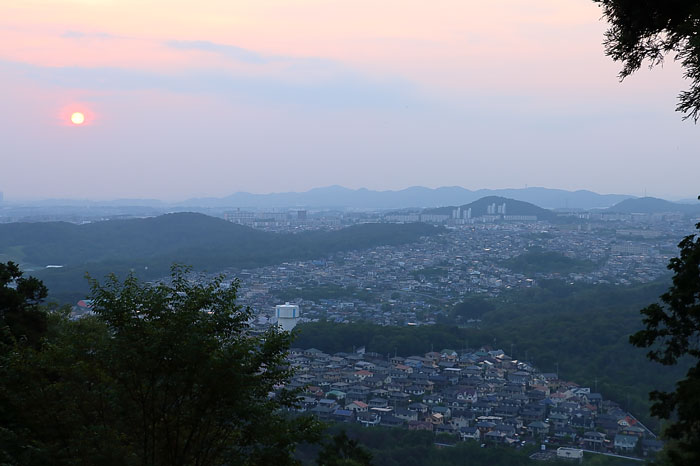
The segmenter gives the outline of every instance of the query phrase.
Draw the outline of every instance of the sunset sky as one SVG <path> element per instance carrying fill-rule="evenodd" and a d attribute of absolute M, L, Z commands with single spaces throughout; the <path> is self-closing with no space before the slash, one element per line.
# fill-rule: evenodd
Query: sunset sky
<path fill-rule="evenodd" d="M 462 186 L 470 189 L 539 186 L 666 197 L 671 199 L 695 197 L 700 191 L 700 128 L 674 111 L 677 94 L 686 87 L 679 68 L 672 62 L 651 71 L 645 69 L 620 84 L 617 77 L 620 66 L 604 55 L 602 14 L 591 0 L 420 0 L 167 0 L 14 0 L 0 2 L 0 189 L 8 200 L 56 197 L 101 199 L 144 197 L 174 200 L 205 196 L 224 196 L 237 191 L 264 192 L 297 191 L 335 184 L 354 188 L 399 189 L 411 186 Z M 85 114 L 82 126 L 70 123 L 74 112 Z"/>

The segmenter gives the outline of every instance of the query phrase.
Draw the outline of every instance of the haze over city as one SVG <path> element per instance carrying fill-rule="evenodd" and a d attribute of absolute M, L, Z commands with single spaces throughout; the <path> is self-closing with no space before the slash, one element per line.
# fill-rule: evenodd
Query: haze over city
<path fill-rule="evenodd" d="M 295 191 L 336 184 L 352 188 L 399 189 L 411 186 L 463 186 L 470 189 L 536 186 L 672 198 L 694 198 L 700 164 L 697 126 L 674 111 L 677 93 L 685 88 L 679 67 L 669 61 L 663 68 L 643 69 L 620 85 L 617 75 L 621 66 L 604 55 L 602 40 L 606 26 L 599 8 L 589 0 L 427 2 L 213 1 L 195 5 L 187 1 L 42 0 L 4 2 L 0 9 L 0 77 L 2 164 L 0 187 L 6 200 L 56 197 L 102 199 L 146 197 L 175 200 L 245 191 L 257 193 Z"/>

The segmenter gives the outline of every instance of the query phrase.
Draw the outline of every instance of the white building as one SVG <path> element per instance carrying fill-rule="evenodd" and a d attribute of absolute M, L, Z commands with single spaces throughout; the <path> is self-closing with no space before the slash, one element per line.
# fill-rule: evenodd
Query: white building
<path fill-rule="evenodd" d="M 284 331 L 291 331 L 296 325 L 300 318 L 300 311 L 298 305 L 293 305 L 289 303 L 284 303 L 286 304 L 276 306 L 276 310 L 277 324 L 280 329 Z"/>
<path fill-rule="evenodd" d="M 563 447 L 559 447 L 557 450 L 557 458 L 566 459 L 577 460 L 582 463 L 583 457 L 583 450 L 579 449 Z"/>

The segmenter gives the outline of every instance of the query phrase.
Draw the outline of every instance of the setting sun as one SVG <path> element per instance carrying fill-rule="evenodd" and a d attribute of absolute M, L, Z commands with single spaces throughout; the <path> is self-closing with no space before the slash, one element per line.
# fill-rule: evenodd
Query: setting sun
<path fill-rule="evenodd" d="M 72 123 L 76 125 L 81 125 L 85 122 L 85 117 L 83 113 L 79 112 L 75 112 L 74 114 L 73 112 L 70 118 Z"/>

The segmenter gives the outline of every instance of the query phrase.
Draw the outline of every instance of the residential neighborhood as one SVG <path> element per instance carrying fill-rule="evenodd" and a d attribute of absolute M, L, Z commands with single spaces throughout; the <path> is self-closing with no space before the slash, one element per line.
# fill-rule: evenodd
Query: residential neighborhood
<path fill-rule="evenodd" d="M 617 404 L 586 387 L 562 380 L 554 373 L 541 373 L 529 363 L 513 359 L 503 351 L 484 348 L 459 352 L 448 349 L 408 357 L 386 356 L 365 352 L 327 354 L 317 349 L 292 348 L 287 359 L 296 373 L 286 389 L 301 389 L 297 412 L 314 414 L 323 421 L 418 430 L 449 434 L 462 441 L 473 441 L 485 445 L 503 445 L 519 448 L 531 443 L 545 450 L 571 456 L 571 449 L 638 457 L 645 457 L 659 451 L 663 445 L 654 434 Z"/>
<path fill-rule="evenodd" d="M 226 272 L 229 280 L 240 279 L 240 300 L 257 311 L 263 320 L 270 317 L 275 305 L 288 300 L 304 308 L 303 321 L 327 320 L 337 322 L 366 321 L 381 325 L 434 324 L 445 314 L 449 306 L 474 296 L 495 297 L 509 291 L 534 287 L 541 281 L 556 279 L 571 283 L 627 285 L 650 282 L 667 274 L 667 261 L 677 253 L 677 242 L 693 228 L 688 218 L 649 217 L 644 221 L 635 220 L 631 219 L 586 220 L 579 223 L 519 222 L 481 223 L 449 226 L 443 233 L 409 244 L 351 251 L 313 260 L 292 262 L 252 269 L 233 269 Z M 509 261 L 533 250 L 551 252 L 585 265 L 580 270 L 561 272 L 555 270 L 517 271 Z"/>

